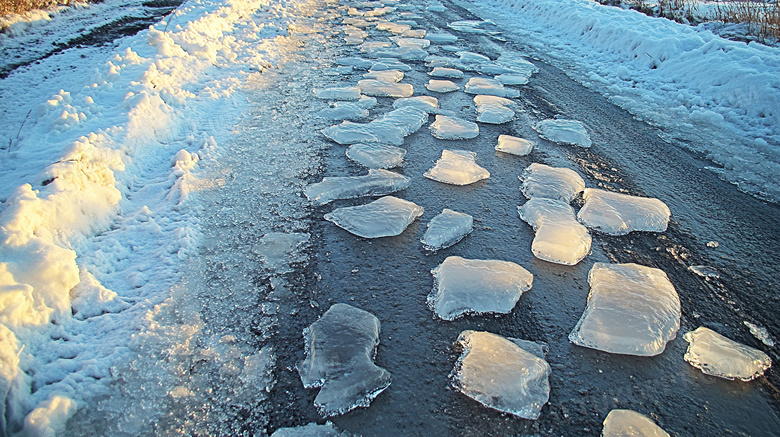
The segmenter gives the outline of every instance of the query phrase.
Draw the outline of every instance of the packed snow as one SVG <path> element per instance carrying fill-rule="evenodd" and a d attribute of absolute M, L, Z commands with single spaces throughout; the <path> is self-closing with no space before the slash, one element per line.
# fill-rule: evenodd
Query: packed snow
<path fill-rule="evenodd" d="M 383 169 L 370 169 L 366 176 L 326 177 L 320 182 L 308 185 L 304 193 L 309 200 L 315 205 L 323 205 L 338 199 L 348 199 L 367 196 L 380 196 L 396 192 L 408 188 L 411 183 L 410 179 L 402 175 Z"/>
<path fill-rule="evenodd" d="M 534 142 L 523 138 L 503 134 L 499 135 L 495 149 L 497 151 L 520 156 L 525 156 L 531 153 L 535 144 Z"/>
<path fill-rule="evenodd" d="M 514 104 L 511 100 L 501 97 L 482 95 L 478 95 L 473 98 L 476 105 L 477 117 L 477 121 L 490 124 L 501 124 L 506 123 L 514 119 L 516 114 L 513 109 Z"/>
<path fill-rule="evenodd" d="M 346 156 L 351 160 L 371 169 L 387 169 L 397 167 L 401 165 L 406 154 L 406 149 L 393 146 L 378 144 L 358 144 L 349 145 L 346 151 Z"/>
<path fill-rule="evenodd" d="M 548 378 L 552 369 L 544 359 L 528 351 L 510 339 L 489 332 L 471 331 L 463 331 L 456 341 L 462 352 L 451 374 L 452 386 L 467 396 L 488 407 L 526 419 L 537 419 L 543 406 L 549 399 L 550 388 Z"/>
<path fill-rule="evenodd" d="M 538 122 L 533 129 L 536 130 L 542 138 L 561 144 L 568 145 L 572 145 L 587 148 L 591 147 L 592 141 L 585 127 L 580 121 L 563 119 L 549 119 Z"/>
<path fill-rule="evenodd" d="M 460 87 L 452 81 L 448 80 L 430 79 L 425 86 L 429 91 L 440 93 L 446 93 L 456 91 L 460 89 Z"/>
<path fill-rule="evenodd" d="M 575 199 L 579 193 L 585 189 L 585 183 L 581 176 L 573 170 L 566 168 L 552 167 L 538 163 L 533 163 L 525 169 L 520 177 L 522 193 L 528 198 L 547 198 L 560 200 L 568 203 Z"/>
<path fill-rule="evenodd" d="M 479 135 L 479 128 L 477 124 L 457 117 L 444 115 L 437 115 L 434 122 L 428 127 L 435 138 L 447 140 L 472 139 Z"/>
<path fill-rule="evenodd" d="M 416 108 L 408 106 L 396 109 L 379 118 L 368 123 L 355 123 L 346 121 L 341 124 L 332 126 L 322 131 L 325 136 L 340 144 L 371 143 L 380 143 L 398 146 L 402 145 L 405 137 L 417 131 L 428 119 L 428 113 Z"/>
<path fill-rule="evenodd" d="M 399 235 L 418 217 L 424 212 L 423 208 L 411 202 L 391 196 L 386 196 L 367 204 L 358 206 L 338 208 L 324 216 L 325 219 L 355 235 L 365 238 L 375 238 Z"/>
<path fill-rule="evenodd" d="M 371 401 L 391 384 L 391 376 L 389 372 L 375 364 L 373 360 L 379 342 L 380 322 L 373 314 L 346 304 L 334 304 L 323 316 L 304 331 L 304 337 L 306 358 L 297 366 L 304 387 L 311 388 L 322 387 L 314 400 L 314 404 L 320 414 L 325 417 L 343 414 L 359 407 L 368 407 Z"/>
<path fill-rule="evenodd" d="M 442 320 L 453 320 L 467 314 L 499 313 L 504 314 L 510 312 L 524 292 L 531 288 L 534 276 L 520 265 L 511 262 L 495 260 L 473 260 L 451 255 L 431 272 L 434 278 L 434 287 L 427 300 L 429 308 Z"/>
<path fill-rule="evenodd" d="M 476 163 L 476 152 L 460 150 L 445 150 L 442 153 L 441 158 L 436 161 L 435 165 L 424 174 L 425 177 L 439 182 L 455 185 L 468 185 L 490 177 L 490 173 Z"/>
<path fill-rule="evenodd" d="M 574 265 L 580 262 L 590 252 L 592 239 L 587 229 L 576 220 L 573 208 L 567 203 L 561 200 L 538 197 L 534 197 L 518 208 L 519 217 L 534 228 L 535 235 L 531 246 L 531 250 L 535 257 L 545 261 L 567 265 Z"/>
<path fill-rule="evenodd" d="M 759 350 L 734 341 L 706 327 L 699 327 L 694 331 L 688 332 L 683 337 L 689 344 L 684 359 L 693 366 L 700 369 L 706 374 L 727 379 L 738 379 L 744 381 L 750 381 L 763 375 L 765 371 L 771 367 L 771 359 L 767 354 Z"/>
<path fill-rule="evenodd" d="M 514 89 L 505 87 L 502 83 L 494 79 L 475 77 L 470 79 L 465 86 L 464 91 L 469 94 L 496 96 L 499 97 L 508 97 L 512 98 L 517 97 L 520 95 L 519 91 Z"/>
<path fill-rule="evenodd" d="M 675 337 L 680 325 L 681 308 L 679 298 L 675 289 L 664 272 L 658 269 L 634 264 L 609 264 L 596 262 L 590 272 L 588 278 L 590 290 L 585 311 L 569 337 L 571 342 L 580 346 L 596 349 L 611 353 L 644 356 L 654 356 L 663 352 L 667 343 Z"/>
<path fill-rule="evenodd" d="M 435 251 L 452 246 L 461 240 L 473 230 L 473 220 L 472 216 L 445 208 L 440 214 L 436 216 L 428 223 L 426 231 L 421 241 L 425 249 L 431 251 Z"/>
<path fill-rule="evenodd" d="M 627 436 L 642 437 L 670 437 L 667 433 L 649 418 L 641 414 L 631 410 L 619 409 L 615 409 L 610 411 L 603 423 L 602 437 L 623 437 Z"/>
<path fill-rule="evenodd" d="M 671 212 L 665 203 L 658 199 L 634 196 L 591 188 L 586 188 L 583 193 L 584 204 L 578 214 L 579 220 L 588 227 L 612 235 L 624 235 L 634 231 L 662 232 L 666 231 Z"/>

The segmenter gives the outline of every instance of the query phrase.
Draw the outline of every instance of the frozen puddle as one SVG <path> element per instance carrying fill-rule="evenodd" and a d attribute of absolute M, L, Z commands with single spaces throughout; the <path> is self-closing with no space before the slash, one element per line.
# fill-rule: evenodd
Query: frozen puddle
<path fill-rule="evenodd" d="M 485 95 L 478 95 L 473 99 L 476 105 L 477 117 L 477 121 L 490 124 L 502 124 L 514 119 L 515 113 L 511 108 L 515 105 L 511 100 L 501 97 Z"/>
<path fill-rule="evenodd" d="M 349 159 L 362 165 L 374 169 L 387 169 L 400 166 L 407 152 L 405 149 L 393 146 L 377 144 L 353 144 L 347 148 L 346 155 Z"/>
<path fill-rule="evenodd" d="M 741 344 L 721 335 L 714 331 L 705 327 L 700 327 L 694 331 L 686 333 L 683 338 L 690 344 L 683 359 L 706 374 L 727 379 L 739 379 L 743 381 L 749 381 L 762 376 L 765 371 L 771 367 L 771 360 L 769 356 L 760 350 Z"/>
<path fill-rule="evenodd" d="M 465 314 L 509 313 L 523 293 L 532 287 L 533 275 L 521 266 L 512 262 L 495 260 L 472 260 L 450 255 L 442 264 L 431 271 L 434 278 L 434 287 L 427 299 L 428 307 L 442 320 L 453 320 Z"/>
<path fill-rule="evenodd" d="M 343 414 L 357 407 L 367 407 L 373 399 L 391 384 L 391 374 L 384 369 L 375 365 L 373 361 L 379 341 L 380 321 L 369 312 L 344 304 L 334 304 L 321 318 L 304 330 L 304 337 L 306 358 L 297 366 L 304 387 L 309 388 L 322 387 L 314 401 L 314 405 L 320 414 L 325 417 Z"/>
<path fill-rule="evenodd" d="M 428 75 L 437 78 L 460 79 L 464 77 L 464 73 L 458 69 L 443 67 L 437 67 L 432 70 Z"/>
<path fill-rule="evenodd" d="M 590 251 L 592 239 L 587 229 L 576 220 L 573 208 L 566 202 L 554 199 L 542 198 L 532 198 L 517 209 L 521 218 L 535 230 L 535 236 L 530 249 L 536 258 L 546 261 L 566 265 L 574 265 L 580 262 Z"/>
<path fill-rule="evenodd" d="M 578 215 L 579 220 L 588 227 L 612 235 L 624 235 L 634 231 L 665 232 L 671 214 L 667 205 L 658 199 L 633 196 L 591 188 L 587 188 L 582 195 L 585 202 Z"/>
<path fill-rule="evenodd" d="M 384 71 L 370 71 L 362 75 L 367 79 L 373 79 L 386 82 L 399 83 L 404 77 L 404 72 L 397 70 L 388 70 Z"/>
<path fill-rule="evenodd" d="M 435 97 L 429 96 L 417 96 L 413 97 L 403 98 L 396 99 L 393 103 L 393 108 L 396 109 L 409 106 L 419 109 L 428 113 L 433 113 L 439 111 L 439 102 Z"/>
<path fill-rule="evenodd" d="M 371 169 L 367 175 L 363 176 L 333 177 L 325 177 L 321 182 L 308 185 L 304 192 L 313 205 L 324 205 L 334 200 L 355 198 L 367 196 L 380 196 L 392 193 L 408 188 L 411 182 L 408 177 L 383 169 Z"/>
<path fill-rule="evenodd" d="M 456 150 L 448 150 L 444 149 L 442 153 L 441 157 L 431 169 L 424 173 L 424 177 L 440 182 L 455 185 L 467 185 L 490 177 L 490 173 L 485 169 L 476 164 L 476 153 L 470 151 Z"/>
<path fill-rule="evenodd" d="M 324 129 L 323 134 L 330 139 L 340 144 L 371 143 L 380 143 L 398 146 L 402 145 L 405 137 L 417 131 L 428 119 L 428 113 L 413 107 L 403 107 L 392 111 L 383 117 L 367 123 L 354 123 L 346 121 L 341 124 Z"/>
<path fill-rule="evenodd" d="M 631 410 L 619 409 L 614 409 L 608 414 L 603 423 L 602 437 L 623 437 L 627 436 L 646 437 L 669 437 L 669 434 L 647 417 L 641 414 Z"/>
<path fill-rule="evenodd" d="M 460 87 L 450 80 L 446 80 L 430 79 L 428 83 L 425 86 L 429 91 L 441 93 L 446 93 L 456 91 L 460 89 Z"/>
<path fill-rule="evenodd" d="M 479 128 L 477 124 L 460 118 L 443 115 L 437 115 L 434 122 L 428 127 L 435 138 L 447 140 L 473 139 L 479 135 Z"/>
<path fill-rule="evenodd" d="M 437 215 L 428 223 L 426 231 L 421 241 L 425 249 L 431 251 L 435 251 L 449 247 L 457 243 L 473 230 L 473 219 L 470 215 L 458 212 L 448 209 L 444 209 L 441 214 Z"/>
<path fill-rule="evenodd" d="M 356 101 L 362 97 L 360 89 L 357 87 L 333 87 L 314 91 L 317 98 L 329 100 Z"/>
<path fill-rule="evenodd" d="M 519 97 L 520 94 L 518 90 L 507 88 L 500 82 L 494 79 L 482 78 L 471 78 L 467 83 L 464 90 L 467 94 L 487 95 L 501 97 Z"/>
<path fill-rule="evenodd" d="M 667 342 L 675 337 L 680 325 L 680 300 L 674 287 L 662 270 L 635 264 L 617 264 L 595 263 L 589 274 L 590 290 L 585 311 L 568 339 L 574 344 L 611 353 L 644 356 L 654 356 L 663 352 Z"/>
<path fill-rule="evenodd" d="M 488 407 L 526 419 L 537 420 L 543 405 L 548 402 L 550 389 L 548 378 L 552 368 L 543 358 L 530 351 L 534 349 L 541 349 L 540 345 L 531 342 L 504 338 L 493 333 L 467 330 L 458 335 L 458 344 L 463 351 L 451 374 L 452 386 L 467 396 Z"/>
<path fill-rule="evenodd" d="M 556 199 L 569 203 L 581 192 L 585 189 L 585 183 L 581 176 L 572 169 L 552 167 L 543 164 L 533 163 L 526 168 L 520 178 L 522 182 L 521 189 L 526 198 L 534 198 L 538 197 Z"/>
<path fill-rule="evenodd" d="M 324 216 L 324 218 L 351 233 L 364 238 L 375 238 L 399 235 L 418 217 L 424 212 L 423 208 L 411 202 L 391 196 L 386 196 L 367 204 L 358 206 L 338 208 L 332 212 Z"/>
<path fill-rule="evenodd" d="M 413 95 L 413 85 L 390 82 L 374 79 L 363 79 L 358 82 L 358 86 L 361 92 L 366 95 L 380 97 L 409 97 Z"/>
<path fill-rule="evenodd" d="M 531 153 L 535 143 L 529 140 L 508 135 L 499 135 L 497 144 L 494 150 L 506 153 L 521 156 L 525 156 Z"/>
<path fill-rule="evenodd" d="M 534 128 L 542 138 L 561 144 L 578 146 L 587 148 L 591 146 L 592 142 L 584 125 L 580 122 L 575 120 L 559 119 L 547 119 L 538 123 Z"/>

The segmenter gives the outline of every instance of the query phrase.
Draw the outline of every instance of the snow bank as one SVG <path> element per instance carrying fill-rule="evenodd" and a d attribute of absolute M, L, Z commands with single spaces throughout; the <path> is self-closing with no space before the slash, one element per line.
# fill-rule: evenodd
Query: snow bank
<path fill-rule="evenodd" d="M 780 202 L 780 183 L 776 177 L 780 170 L 780 49 L 725 40 L 706 30 L 646 16 L 635 11 L 603 6 L 588 0 L 488 0 L 467 3 L 471 9 L 526 37 L 526 41 L 541 57 L 561 64 L 572 77 L 608 96 L 613 102 L 652 123 L 671 129 L 693 143 L 691 147 L 706 153 L 709 159 L 723 167 L 714 171 L 746 191 Z"/>

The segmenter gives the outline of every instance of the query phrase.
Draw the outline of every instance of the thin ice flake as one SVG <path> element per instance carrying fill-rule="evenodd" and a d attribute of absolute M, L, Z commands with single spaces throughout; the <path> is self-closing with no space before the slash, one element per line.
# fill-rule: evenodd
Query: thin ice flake
<path fill-rule="evenodd" d="M 386 196 L 367 204 L 351 207 L 338 208 L 323 217 L 327 220 L 355 235 L 365 238 L 375 238 L 399 235 L 418 217 L 424 212 L 423 208 L 411 202 L 391 196 Z"/>
<path fill-rule="evenodd" d="M 477 124 L 460 118 L 443 115 L 437 115 L 434 122 L 428 127 L 435 138 L 447 140 L 455 140 L 476 138 L 479 134 L 479 128 Z"/>
<path fill-rule="evenodd" d="M 455 185 L 467 185 L 490 177 L 490 173 L 485 169 L 476 164 L 476 153 L 470 151 L 458 150 L 443 150 L 441 157 L 432 168 L 423 175 L 427 178 L 440 182 Z"/>
<path fill-rule="evenodd" d="M 590 251 L 592 239 L 586 228 L 576 221 L 574 211 L 568 203 L 556 199 L 538 198 L 532 198 L 517 209 L 522 220 L 532 226 L 535 231 L 535 236 L 531 246 L 531 250 L 535 257 L 550 262 L 566 265 L 574 265 L 580 262 Z"/>
<path fill-rule="evenodd" d="M 470 215 L 458 212 L 445 208 L 442 212 L 431 220 L 421 241 L 425 250 L 434 251 L 450 247 L 458 242 L 473 230 L 473 219 Z"/>
<path fill-rule="evenodd" d="M 463 91 L 469 94 L 478 94 L 502 97 L 519 97 L 519 91 L 511 88 L 505 88 L 503 84 L 495 79 L 481 78 L 476 77 L 469 79 Z"/>
<path fill-rule="evenodd" d="M 568 203 L 572 201 L 581 192 L 585 189 L 585 183 L 581 176 L 573 170 L 566 168 L 553 167 L 538 163 L 533 163 L 526 168 L 520 178 L 522 182 L 521 189 L 522 193 L 528 198 L 540 197 L 561 200 Z"/>
<path fill-rule="evenodd" d="M 335 177 L 325 177 L 321 182 L 312 184 L 306 187 L 305 192 L 306 197 L 315 205 L 323 205 L 337 199 L 348 199 L 366 196 L 381 196 L 408 188 L 411 182 L 408 177 L 383 169 L 371 169 L 367 175 L 363 176 Z"/>
<path fill-rule="evenodd" d="M 575 120 L 559 119 L 547 119 L 538 123 L 534 128 L 539 134 L 543 138 L 560 144 L 577 146 L 587 148 L 591 146 L 592 142 L 586 129 L 583 123 Z"/>
<path fill-rule="evenodd" d="M 535 144 L 533 141 L 508 135 L 499 135 L 497 144 L 494 150 L 506 153 L 521 156 L 529 155 Z"/>
<path fill-rule="evenodd" d="M 353 144 L 347 148 L 346 155 L 349 159 L 369 168 L 376 169 L 387 169 L 396 167 L 401 165 L 406 154 L 406 150 L 398 147 L 388 145 L 376 144 Z"/>
<path fill-rule="evenodd" d="M 683 338 L 690 344 L 683 359 L 706 374 L 727 379 L 739 379 L 743 381 L 749 381 L 762 376 L 765 371 L 771 367 L 771 359 L 767 354 L 757 349 L 736 342 L 706 327 L 700 327 L 694 331 L 686 333 Z"/>
<path fill-rule="evenodd" d="M 490 124 L 502 124 L 512 120 L 515 116 L 513 109 L 514 104 L 511 100 L 501 97 L 485 95 L 476 95 L 474 99 L 478 116 L 477 121 Z"/>
<path fill-rule="evenodd" d="M 340 144 L 371 143 L 381 143 L 399 146 L 403 144 L 404 137 L 416 132 L 428 118 L 428 113 L 413 107 L 404 107 L 394 110 L 384 116 L 369 123 L 357 123 L 347 122 L 327 128 L 322 131 L 325 136 Z"/>
<path fill-rule="evenodd" d="M 371 96 L 382 97 L 409 97 L 413 95 L 413 85 L 385 81 L 374 79 L 363 79 L 358 82 L 358 86 L 363 94 Z"/>
<path fill-rule="evenodd" d="M 619 409 L 614 409 L 608 414 L 603 423 L 602 437 L 669 437 L 669 435 L 649 418 L 641 414 L 631 410 Z"/>
<path fill-rule="evenodd" d="M 665 203 L 658 199 L 634 196 L 591 188 L 587 188 L 582 195 L 585 202 L 578 215 L 579 220 L 588 227 L 612 235 L 624 235 L 634 231 L 664 232 L 667 227 L 671 212 Z"/>

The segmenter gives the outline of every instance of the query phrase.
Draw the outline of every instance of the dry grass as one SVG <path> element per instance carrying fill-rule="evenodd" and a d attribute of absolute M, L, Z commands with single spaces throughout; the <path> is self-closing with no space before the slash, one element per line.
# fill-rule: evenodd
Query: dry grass
<path fill-rule="evenodd" d="M 52 8 L 59 5 L 68 5 L 74 2 L 70 0 L 0 0 L 0 16 L 1 16 L 13 13 L 20 14 L 33 10 Z"/>
<path fill-rule="evenodd" d="M 761 41 L 765 41 L 771 39 L 780 40 L 780 0 L 773 0 L 765 2 L 738 1 L 730 0 L 717 2 L 716 16 L 715 19 L 726 23 L 738 23 L 747 25 L 749 29 L 749 33 L 756 36 Z"/>

